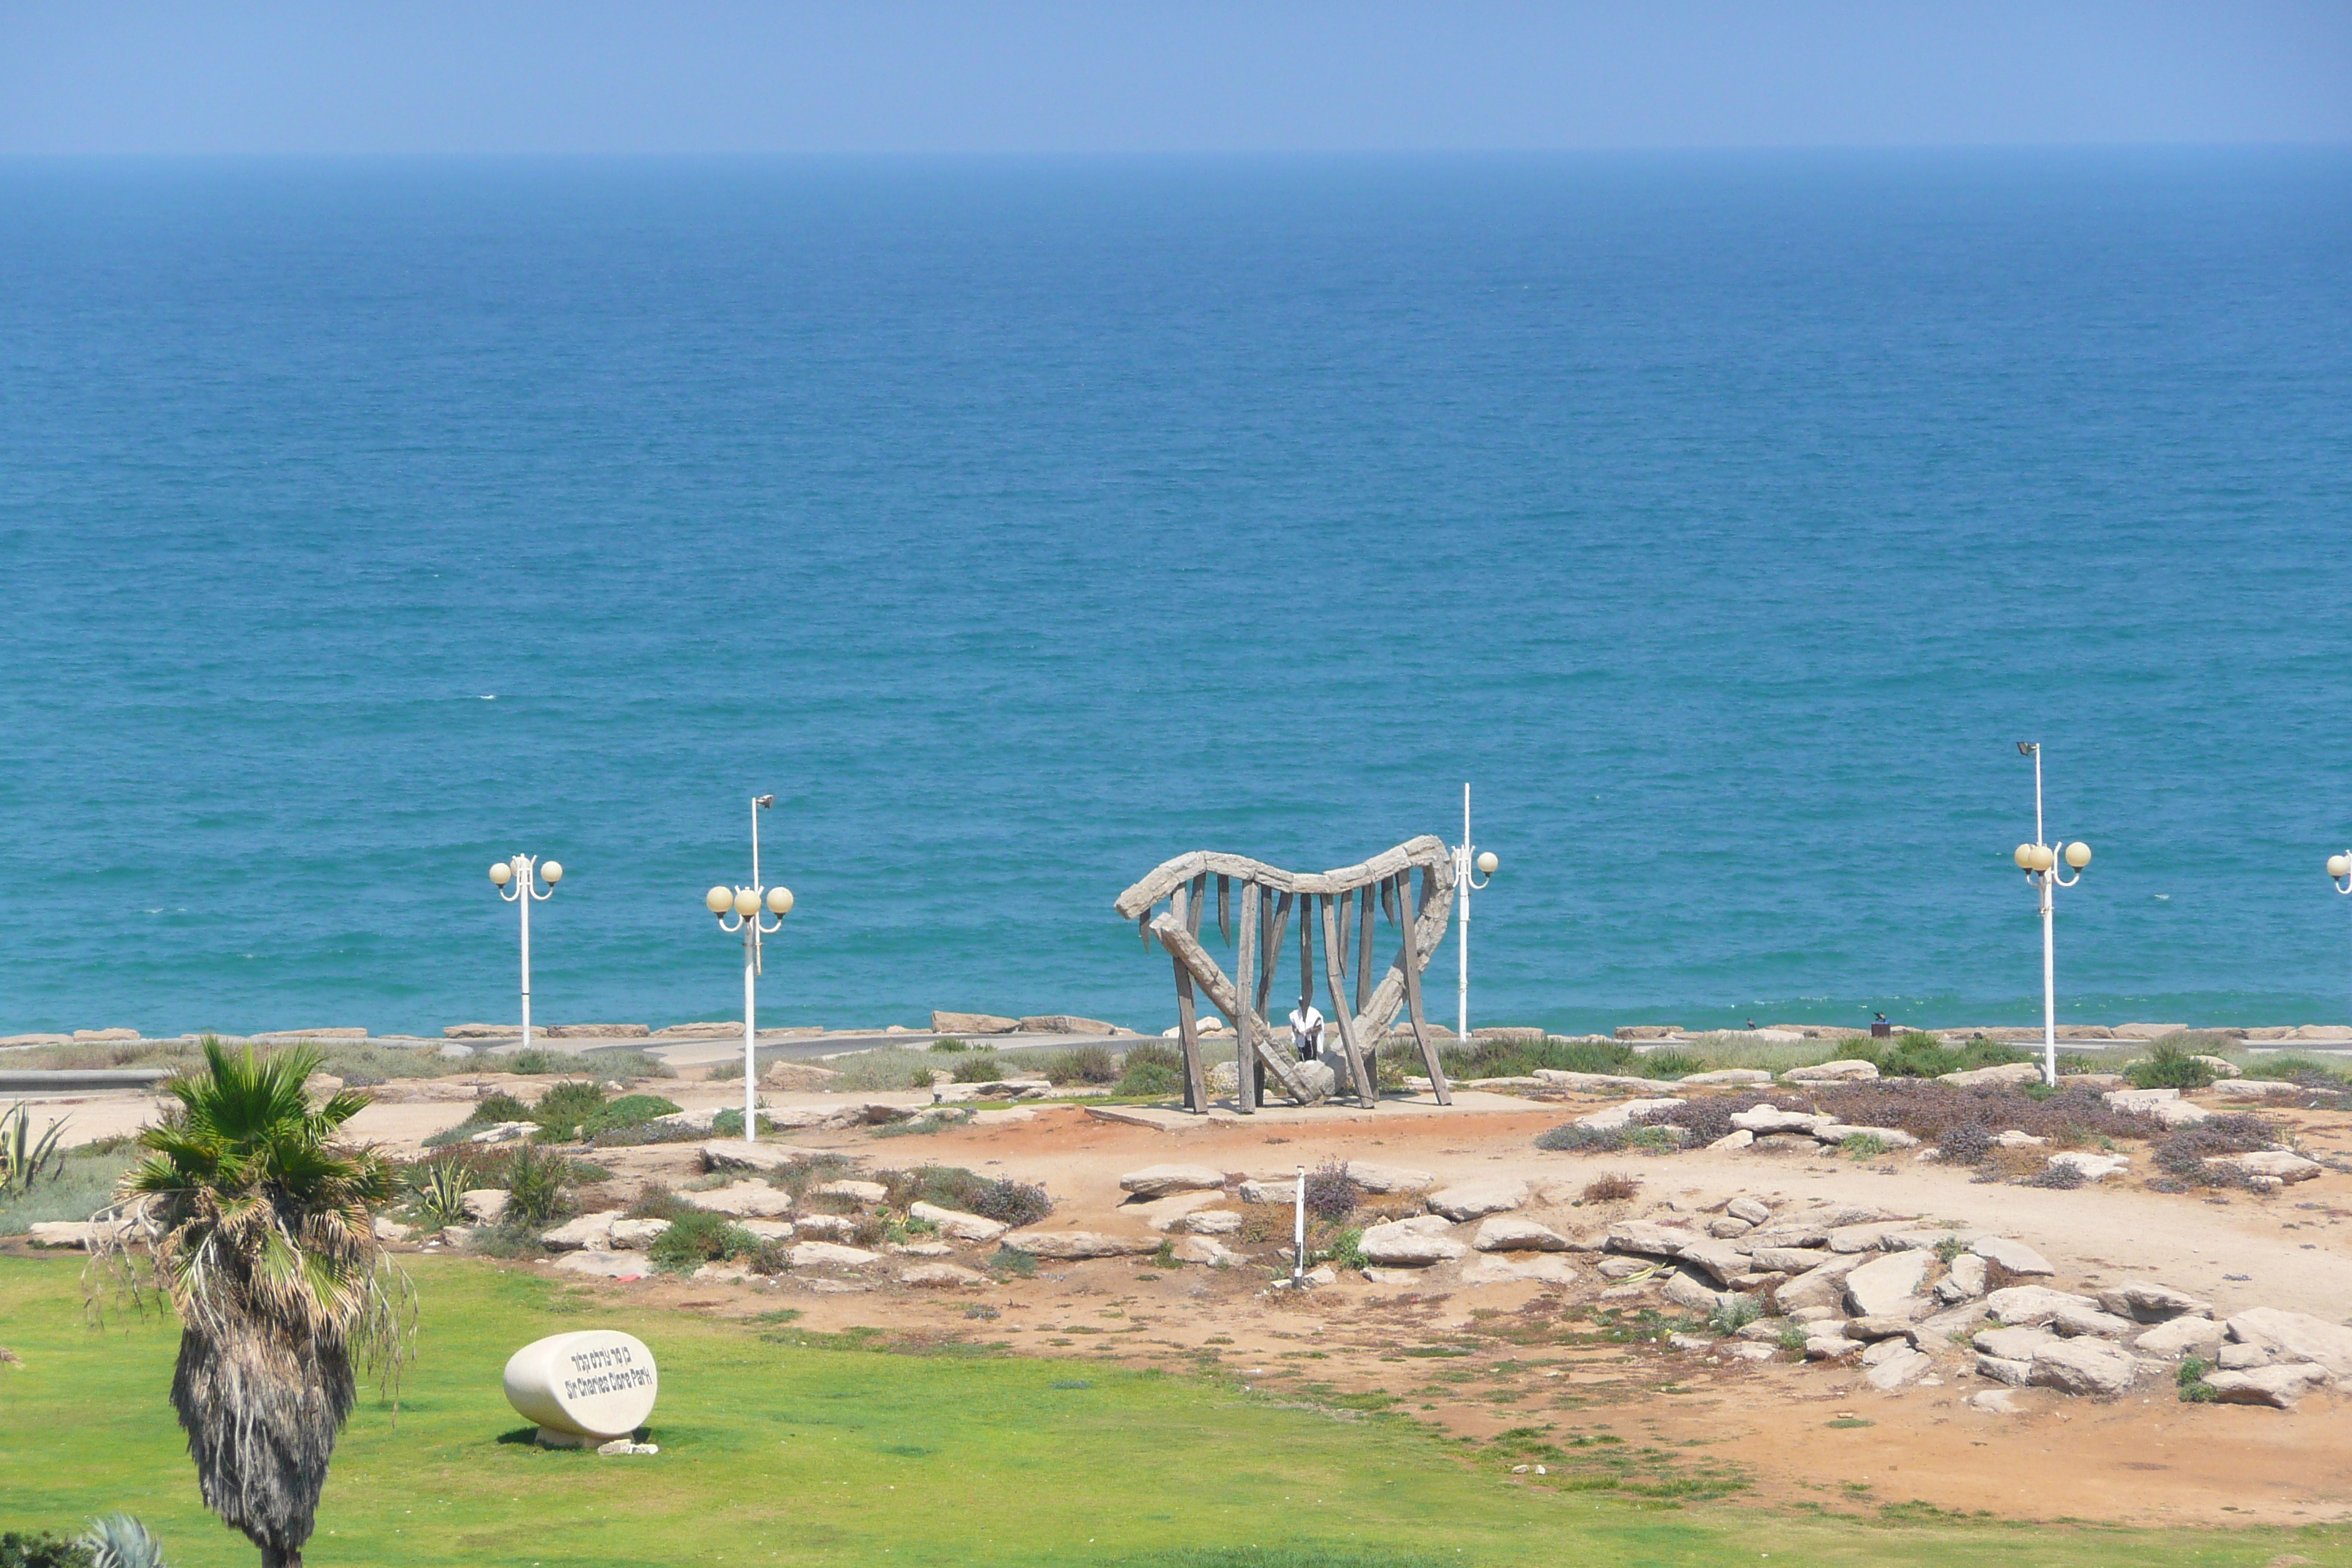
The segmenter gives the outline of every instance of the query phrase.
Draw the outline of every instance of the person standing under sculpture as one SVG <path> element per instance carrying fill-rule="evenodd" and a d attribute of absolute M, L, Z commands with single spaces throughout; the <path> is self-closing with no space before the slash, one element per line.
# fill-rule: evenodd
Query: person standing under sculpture
<path fill-rule="evenodd" d="M 1302 994 L 1298 1006 L 1292 1011 L 1289 1016 L 1294 1046 L 1299 1062 L 1319 1060 L 1325 1020 L 1308 995 Z"/>

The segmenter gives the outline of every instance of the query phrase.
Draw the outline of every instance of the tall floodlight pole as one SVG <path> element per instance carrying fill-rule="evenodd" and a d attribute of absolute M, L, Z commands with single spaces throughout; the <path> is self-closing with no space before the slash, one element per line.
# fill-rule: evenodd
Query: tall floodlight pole
<path fill-rule="evenodd" d="M 2330 857 L 2326 864 L 2326 869 L 2338 894 L 2352 895 L 2352 850 L 2346 853 Z"/>
<path fill-rule="evenodd" d="M 1457 1010 L 1457 1038 L 1468 1039 L 1467 1008 L 1470 896 L 1473 889 L 1482 889 L 1488 884 L 1474 880 L 1474 871 L 1490 877 L 1499 867 L 1498 858 L 1491 852 L 1475 854 L 1471 836 L 1471 785 L 1465 781 L 1464 791 L 1464 831 L 1462 843 L 1454 850 L 1454 878 L 1458 905 L 1457 960 L 1458 963 Z"/>
<path fill-rule="evenodd" d="M 762 888 L 759 860 L 759 812 L 773 805 L 773 795 L 751 797 L 752 882 L 747 887 L 713 886 L 706 895 L 706 907 L 717 917 L 721 930 L 730 934 L 741 931 L 744 943 L 744 1137 L 748 1144 L 756 1142 L 755 982 L 761 970 L 761 936 L 780 931 L 783 918 L 793 906 L 793 895 L 787 887 Z M 762 906 L 776 918 L 773 924 L 763 923 Z M 731 914 L 736 923 L 727 923 Z"/>
<path fill-rule="evenodd" d="M 2091 847 L 2080 841 L 2058 847 L 2044 842 L 2041 752 L 2038 742 L 2018 742 L 2019 753 L 2032 757 L 2034 763 L 2036 835 L 2033 843 L 2019 845 L 2012 858 L 2037 891 L 2042 929 L 2042 968 L 2044 987 L 2044 1081 L 2054 1087 L 2057 1075 L 2054 1023 L 2054 888 L 2075 886 L 2092 858 Z M 2076 873 L 2070 880 L 2057 869 L 2061 860 Z"/>
<path fill-rule="evenodd" d="M 502 899 L 520 907 L 520 1012 L 523 1049 L 530 1048 L 531 1042 L 530 910 L 532 902 L 547 900 L 564 873 L 561 864 L 551 859 L 537 863 L 537 877 L 545 880 L 545 890 L 541 890 L 534 883 L 534 858 L 519 852 L 507 862 L 495 863 L 488 874 Z"/>

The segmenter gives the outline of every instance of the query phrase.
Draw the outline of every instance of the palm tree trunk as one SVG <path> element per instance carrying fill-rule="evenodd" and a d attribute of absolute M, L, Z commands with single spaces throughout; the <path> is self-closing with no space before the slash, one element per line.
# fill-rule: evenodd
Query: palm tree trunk
<path fill-rule="evenodd" d="M 279 1552 L 265 1547 L 262 1552 L 262 1568 L 302 1568 L 302 1556 L 299 1550 Z"/>

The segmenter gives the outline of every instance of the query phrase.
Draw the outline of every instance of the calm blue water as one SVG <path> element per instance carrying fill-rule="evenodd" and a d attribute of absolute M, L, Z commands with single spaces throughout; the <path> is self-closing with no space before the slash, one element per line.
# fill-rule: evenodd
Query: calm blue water
<path fill-rule="evenodd" d="M 745 797 L 772 789 L 766 865 L 801 895 L 762 996 L 773 1022 L 920 1022 L 929 1007 L 1081 1011 L 1156 1028 L 1172 1017 L 1168 973 L 1107 904 L 1162 857 L 1205 845 L 1317 868 L 1456 826 L 1465 777 L 1504 872 L 1477 907 L 1474 1022 L 1774 1019 L 2024 1021 L 2039 1015 L 2037 921 L 2009 849 L 2032 829 L 2027 736 L 2048 742 L 2053 829 L 2098 850 L 2060 911 L 2060 983 L 2071 1017 L 2311 1021 L 2352 1011 L 2352 913 L 2318 868 L 2352 837 L 2352 153 L 2333 152 L 1048 163 L 0 164 L 0 1030 L 440 1025 L 513 1016 L 513 921 L 483 870 L 518 847 L 561 858 L 572 874 L 533 921 L 541 1020 L 739 1016 L 738 947 L 712 931 L 701 889 L 746 875 Z"/>

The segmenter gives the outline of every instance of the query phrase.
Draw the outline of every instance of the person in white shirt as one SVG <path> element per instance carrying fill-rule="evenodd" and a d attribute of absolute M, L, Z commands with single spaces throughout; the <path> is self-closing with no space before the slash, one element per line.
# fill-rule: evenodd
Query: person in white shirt
<path fill-rule="evenodd" d="M 1289 1017 L 1294 1045 L 1298 1059 L 1303 1062 L 1318 1059 L 1325 1020 L 1309 997 L 1302 994 L 1298 1006 L 1292 1011 Z"/>

